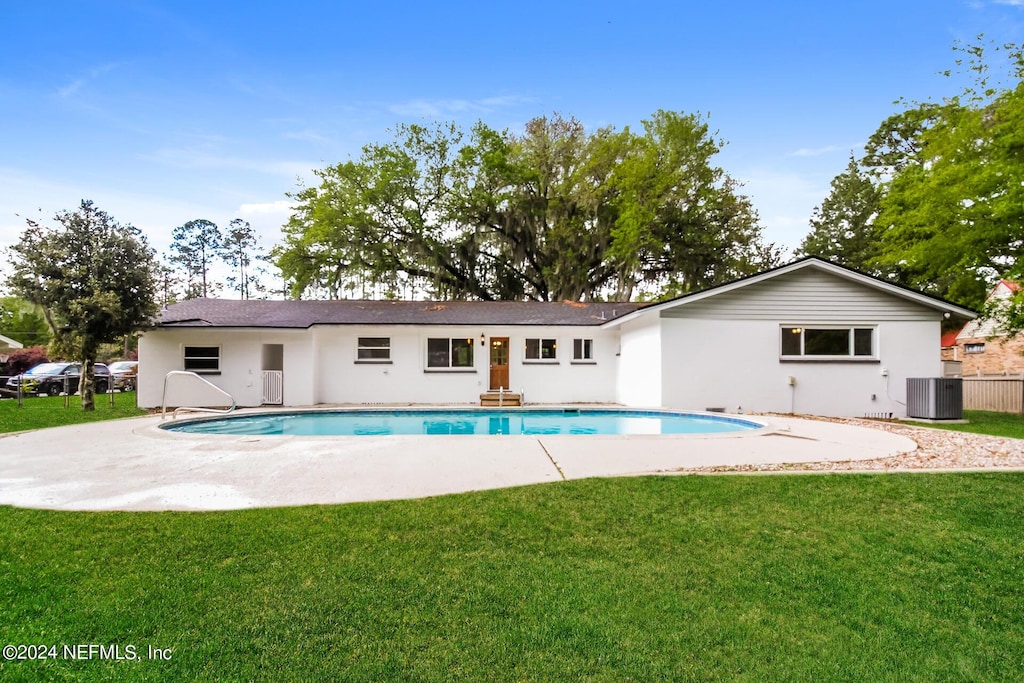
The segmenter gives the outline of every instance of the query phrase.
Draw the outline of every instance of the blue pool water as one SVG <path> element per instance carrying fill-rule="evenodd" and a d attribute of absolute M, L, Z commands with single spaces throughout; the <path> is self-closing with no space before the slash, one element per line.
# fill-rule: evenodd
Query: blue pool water
<path fill-rule="evenodd" d="M 204 434 L 253 435 L 299 435 L 322 436 L 353 435 L 485 435 L 508 434 L 519 435 L 590 434 L 613 435 L 722 433 L 757 429 L 763 425 L 752 421 L 722 416 L 644 411 L 569 410 L 519 410 L 515 411 L 471 410 L 405 410 L 327 411 L 243 415 L 173 424 L 163 427 L 171 431 Z"/>

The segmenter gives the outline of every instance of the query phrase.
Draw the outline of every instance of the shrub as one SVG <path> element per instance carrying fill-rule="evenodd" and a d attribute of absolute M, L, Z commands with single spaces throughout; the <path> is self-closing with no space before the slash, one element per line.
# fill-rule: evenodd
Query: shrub
<path fill-rule="evenodd" d="M 25 348 L 12 350 L 9 355 L 6 370 L 7 374 L 14 375 L 22 373 L 34 366 L 42 363 L 49 362 L 45 346 L 32 346 Z"/>

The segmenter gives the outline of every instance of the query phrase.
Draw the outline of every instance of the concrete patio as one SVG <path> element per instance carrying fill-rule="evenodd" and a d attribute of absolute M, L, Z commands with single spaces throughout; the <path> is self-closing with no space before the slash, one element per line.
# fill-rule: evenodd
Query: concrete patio
<path fill-rule="evenodd" d="M 864 427 L 793 418 L 765 417 L 769 427 L 749 433 L 665 436 L 357 436 L 353 437 L 217 436 L 165 432 L 156 416 L 10 434 L 0 437 L 0 504 L 64 510 L 214 510 L 413 498 L 592 477 L 652 474 L 711 467 L 882 459 L 915 450 L 916 443 L 907 437 Z"/>

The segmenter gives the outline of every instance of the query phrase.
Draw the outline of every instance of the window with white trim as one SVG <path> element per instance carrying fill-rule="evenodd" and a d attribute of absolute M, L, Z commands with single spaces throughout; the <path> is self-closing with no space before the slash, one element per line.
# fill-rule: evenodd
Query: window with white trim
<path fill-rule="evenodd" d="M 593 339 L 578 338 L 573 340 L 573 361 L 593 361 Z"/>
<path fill-rule="evenodd" d="M 965 353 L 970 354 L 979 354 L 985 352 L 985 343 L 965 343 L 964 348 Z"/>
<path fill-rule="evenodd" d="M 199 374 L 212 374 L 220 372 L 219 361 L 220 363 L 220 347 L 214 346 L 185 346 L 183 352 L 183 369 L 187 371 L 195 372 Z"/>
<path fill-rule="evenodd" d="M 873 359 L 877 357 L 874 327 L 846 326 L 818 326 L 810 327 L 782 326 L 781 331 L 781 358 L 788 359 L 829 360 L 834 359 Z"/>
<path fill-rule="evenodd" d="M 371 363 L 376 362 L 391 362 L 390 349 L 390 337 L 359 337 L 357 340 L 357 362 Z"/>
<path fill-rule="evenodd" d="M 470 369 L 474 367 L 473 350 L 473 340 L 469 338 L 427 338 L 427 368 L 440 370 L 447 369 Z"/>
<path fill-rule="evenodd" d="M 557 360 L 557 339 L 527 338 L 525 341 L 525 359 L 528 361 L 550 361 Z"/>

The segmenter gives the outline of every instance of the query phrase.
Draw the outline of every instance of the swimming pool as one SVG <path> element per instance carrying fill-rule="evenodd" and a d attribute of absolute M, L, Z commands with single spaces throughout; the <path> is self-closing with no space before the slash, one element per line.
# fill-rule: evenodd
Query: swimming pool
<path fill-rule="evenodd" d="M 199 434 L 245 435 L 358 436 L 403 435 L 589 435 L 698 434 L 738 432 L 762 428 L 763 424 L 741 418 L 693 413 L 652 411 L 572 409 L 478 410 L 367 410 L 276 412 L 186 421 L 164 426 L 169 431 Z"/>

